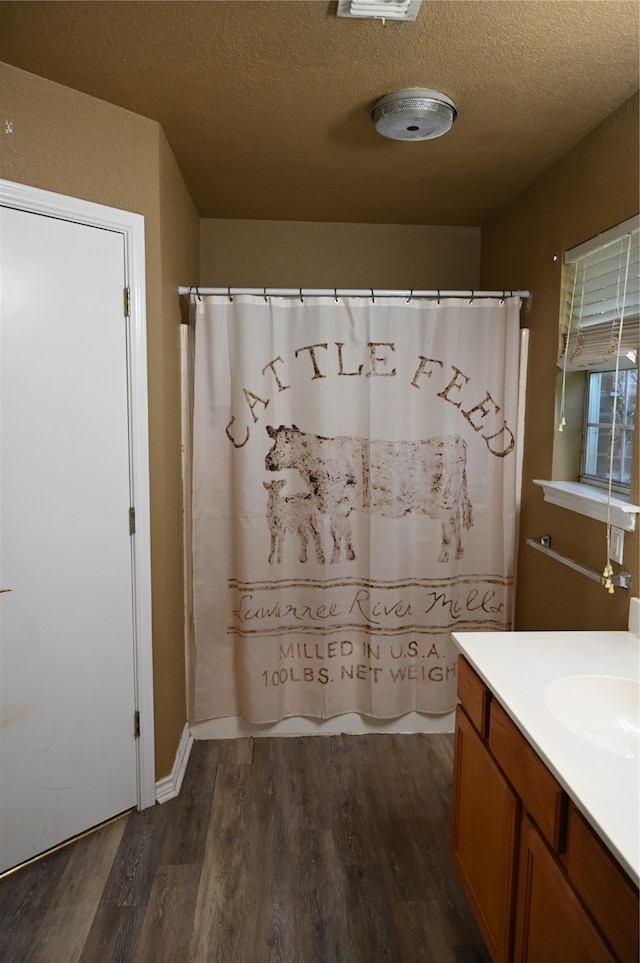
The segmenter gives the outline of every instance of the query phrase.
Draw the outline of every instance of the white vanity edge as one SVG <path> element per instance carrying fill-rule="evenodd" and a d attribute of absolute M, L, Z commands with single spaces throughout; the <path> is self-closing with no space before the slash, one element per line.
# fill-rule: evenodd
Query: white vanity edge
<path fill-rule="evenodd" d="M 546 708 L 544 694 L 547 685 L 558 678 L 577 675 L 607 675 L 639 680 L 639 639 L 633 632 L 579 632 L 452 633 L 455 643 L 553 774 L 595 831 L 636 884 L 640 881 L 640 759 L 621 759 L 567 731 Z"/>

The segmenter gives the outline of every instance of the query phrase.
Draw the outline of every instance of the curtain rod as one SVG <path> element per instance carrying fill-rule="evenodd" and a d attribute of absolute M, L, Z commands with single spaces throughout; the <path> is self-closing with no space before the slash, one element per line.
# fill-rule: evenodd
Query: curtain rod
<path fill-rule="evenodd" d="M 235 295 L 244 295 L 284 297 L 312 297 L 320 296 L 336 298 L 340 297 L 403 298 L 409 301 L 415 298 L 438 299 L 448 297 L 465 297 L 471 300 L 485 298 L 503 298 L 515 296 L 526 299 L 530 296 L 529 290 L 509 290 L 487 291 L 466 290 L 378 289 L 354 289 L 334 288 L 330 289 L 308 288 L 274 288 L 200 287 L 192 285 L 178 287 L 179 296 L 192 295 L 219 295 L 231 298 Z"/>

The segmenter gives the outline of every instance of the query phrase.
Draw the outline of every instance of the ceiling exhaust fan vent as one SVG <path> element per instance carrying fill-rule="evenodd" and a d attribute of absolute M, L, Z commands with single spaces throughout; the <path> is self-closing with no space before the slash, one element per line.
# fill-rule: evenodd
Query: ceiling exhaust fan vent
<path fill-rule="evenodd" d="M 412 21 L 416 19 L 422 0 L 338 0 L 337 16 L 350 18 Z"/>
<path fill-rule="evenodd" d="M 383 97 L 374 107 L 371 116 L 376 129 L 381 135 L 391 139 L 407 141 L 419 141 L 433 139 L 446 133 L 451 127 L 457 115 L 455 104 L 445 95 L 433 90 L 417 88 L 409 88 Z"/>

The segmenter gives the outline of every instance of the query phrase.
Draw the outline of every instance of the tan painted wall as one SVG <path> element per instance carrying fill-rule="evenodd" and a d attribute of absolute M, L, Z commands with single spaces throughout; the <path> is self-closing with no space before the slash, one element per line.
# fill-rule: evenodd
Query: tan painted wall
<path fill-rule="evenodd" d="M 202 219 L 201 227 L 200 285 L 207 286 L 341 287 L 472 289 L 478 287 L 480 262 L 480 229 L 476 227 L 437 227 L 383 224 L 316 223 L 285 221 Z"/>
<path fill-rule="evenodd" d="M 633 574 L 631 593 L 618 588 L 612 597 L 602 587 L 526 546 L 525 538 L 551 534 L 553 548 L 590 568 L 601 571 L 606 561 L 605 525 L 544 502 L 542 490 L 532 484 L 532 478 L 552 479 L 555 418 L 556 369 L 562 252 L 639 212 L 638 98 L 637 94 L 578 144 L 493 221 L 483 226 L 481 286 L 505 285 L 532 290 L 531 308 L 522 321 L 531 331 L 525 433 L 523 502 L 516 621 L 519 629 L 626 629 L 630 594 L 639 595 L 640 552 L 638 531 L 625 536 L 624 569 Z M 640 478 L 638 452 L 640 433 L 636 429 L 631 501 L 640 503 Z"/>
<path fill-rule="evenodd" d="M 161 778 L 170 772 L 186 717 L 184 671 L 182 544 L 180 473 L 179 312 L 175 289 L 187 277 L 195 276 L 198 264 L 198 218 L 161 130 L 155 122 L 0 63 L 1 118 L 12 121 L 13 134 L 1 133 L 0 176 L 6 179 L 142 214 L 145 218 L 146 271 L 147 293 L 154 676 L 156 729 L 156 777 Z"/>
<path fill-rule="evenodd" d="M 155 525 L 152 531 L 152 549 L 163 562 L 153 567 L 154 683 L 157 772 L 169 773 L 174 762 L 176 746 L 187 719 L 184 629 L 183 519 L 180 342 L 181 303 L 176 296 L 177 287 L 197 269 L 199 254 L 199 219 L 164 133 L 160 130 L 159 157 L 161 240 L 160 283 L 162 334 L 162 359 L 157 371 L 158 377 L 155 418 L 150 418 L 150 447 L 154 460 L 152 475 L 152 508 L 163 506 L 163 510 L 154 515 Z M 157 638 L 161 626 L 161 638 Z"/>

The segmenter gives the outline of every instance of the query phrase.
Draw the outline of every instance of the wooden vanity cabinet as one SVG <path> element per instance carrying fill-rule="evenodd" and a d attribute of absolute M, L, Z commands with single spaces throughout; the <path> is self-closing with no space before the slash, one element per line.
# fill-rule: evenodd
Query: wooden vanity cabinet
<path fill-rule="evenodd" d="M 456 718 L 451 844 L 452 856 L 490 954 L 495 963 L 638 963 L 638 890 L 585 821 L 551 773 L 463 656 L 458 660 L 459 702 Z"/>
<path fill-rule="evenodd" d="M 511 957 L 512 918 L 515 887 L 516 849 L 520 811 L 519 800 L 487 750 L 481 738 L 462 707 L 458 706 L 454 755 L 454 793 L 452 831 L 452 857 L 494 963 L 506 963 Z"/>

